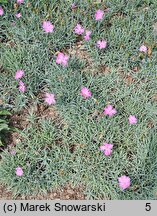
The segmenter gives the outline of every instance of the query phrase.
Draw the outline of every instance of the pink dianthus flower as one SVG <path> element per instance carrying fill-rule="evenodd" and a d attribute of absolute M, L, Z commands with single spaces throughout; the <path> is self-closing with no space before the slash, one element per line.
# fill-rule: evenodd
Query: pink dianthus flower
<path fill-rule="evenodd" d="M 4 13 L 4 11 L 2 7 L 0 5 L 0 15 L 1 17 Z"/>
<path fill-rule="evenodd" d="M 122 176 L 118 178 L 119 186 L 120 188 L 124 190 L 130 187 L 131 182 L 130 181 L 130 177 L 123 175 L 125 176 Z"/>
<path fill-rule="evenodd" d="M 115 108 L 114 109 L 112 105 L 107 105 L 104 109 L 104 113 L 103 111 L 104 114 L 109 116 L 110 117 L 111 117 L 117 113 L 117 110 Z"/>
<path fill-rule="evenodd" d="M 84 32 L 84 28 L 79 24 L 78 23 L 74 29 L 74 32 L 79 35 L 82 35 Z"/>
<path fill-rule="evenodd" d="M 139 49 L 140 53 L 141 52 L 147 53 L 147 49 L 148 50 L 146 46 L 144 45 L 142 45 Z"/>
<path fill-rule="evenodd" d="M 56 63 L 58 64 L 62 64 L 63 66 L 67 66 L 68 64 L 69 56 L 61 52 L 59 52 L 56 59 Z"/>
<path fill-rule="evenodd" d="M 136 124 L 137 123 L 137 119 L 134 115 L 130 115 L 128 119 L 130 124 Z"/>
<path fill-rule="evenodd" d="M 20 4 L 24 3 L 24 0 L 17 0 L 17 3 Z"/>
<path fill-rule="evenodd" d="M 23 169 L 21 167 L 17 167 L 16 170 L 16 175 L 18 176 L 22 176 L 23 174 Z"/>
<path fill-rule="evenodd" d="M 24 75 L 24 71 L 22 70 L 17 70 L 15 76 L 16 81 L 17 80 L 23 77 Z"/>
<path fill-rule="evenodd" d="M 26 87 L 24 83 L 25 82 L 20 81 L 19 84 L 19 90 L 24 93 L 26 91 Z"/>
<path fill-rule="evenodd" d="M 99 49 L 103 49 L 107 47 L 107 41 L 103 40 L 98 40 L 97 42 L 97 46 Z"/>
<path fill-rule="evenodd" d="M 43 30 L 47 33 L 52 33 L 54 29 L 54 25 L 51 25 L 53 24 L 49 21 L 44 21 L 42 25 Z"/>
<path fill-rule="evenodd" d="M 56 103 L 55 96 L 55 95 L 50 93 L 46 93 L 45 96 L 45 102 L 49 105 L 55 104 Z"/>
<path fill-rule="evenodd" d="M 90 40 L 91 31 L 87 30 L 86 33 L 85 37 L 84 35 L 84 40 L 88 41 L 89 40 Z"/>
<path fill-rule="evenodd" d="M 104 15 L 104 11 L 103 11 L 99 9 L 98 9 L 95 14 L 95 18 L 98 22 L 98 20 L 102 20 L 102 19 Z"/>
<path fill-rule="evenodd" d="M 86 99 L 92 96 L 92 94 L 90 90 L 86 87 L 83 87 L 81 90 L 80 95 L 81 93 L 81 97 L 82 96 Z"/>
<path fill-rule="evenodd" d="M 113 146 L 113 144 L 105 143 L 101 146 L 100 147 L 99 149 L 104 152 L 105 155 L 107 156 L 111 155 Z"/>

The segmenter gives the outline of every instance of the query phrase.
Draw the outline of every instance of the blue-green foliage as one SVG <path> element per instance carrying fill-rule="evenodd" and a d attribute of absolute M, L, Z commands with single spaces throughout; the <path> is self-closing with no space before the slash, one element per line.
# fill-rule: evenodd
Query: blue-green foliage
<path fill-rule="evenodd" d="M 34 102 L 40 105 L 45 101 L 38 95 L 48 92 L 55 94 L 56 101 L 57 119 L 40 119 L 37 113 L 33 113 L 34 118 L 21 133 L 21 141 L 16 146 L 16 155 L 11 155 L 7 149 L 2 154 L 0 170 L 0 180 L 15 191 L 15 194 L 28 194 L 52 190 L 68 183 L 75 185 L 82 183 L 85 189 L 84 193 L 88 199 L 156 199 L 157 179 L 157 139 L 156 135 L 157 107 L 155 99 L 157 82 L 156 69 L 157 50 L 156 41 L 156 36 L 153 31 L 153 25 L 156 21 L 157 8 L 156 2 L 147 0 L 129 1 L 120 0 L 104 1 L 100 4 L 93 1 L 76 1 L 77 9 L 71 10 L 72 1 L 47 1 L 39 0 L 30 2 L 28 1 L 16 8 L 13 1 L 3 6 L 5 12 L 0 21 L 1 35 L 0 54 L 0 66 L 1 70 L 0 83 L 0 96 L 4 102 L 3 106 L 15 111 L 27 109 L 29 114 Z M 81 23 L 84 28 L 92 31 L 90 42 L 82 42 L 82 46 L 88 54 L 86 58 L 70 53 L 68 68 L 56 64 L 56 54 L 59 50 L 67 54 L 82 39 L 73 32 L 77 23 Z M 17 69 L 24 69 L 25 75 L 22 79 L 27 87 L 26 93 L 20 93 L 18 89 L 18 81 L 13 78 Z M 128 175 L 131 179 L 131 187 L 124 192 L 120 190 L 117 179 L 122 175 Z M 117 114 L 111 118 L 101 115 L 104 107 L 110 103 L 117 109 Z M 112 155 L 107 157 L 98 149 L 104 142 L 113 143 Z M 46 34 L 42 28 L 42 20 L 50 20 L 55 26 L 53 34 Z M 103 9 L 109 8 L 109 12 L 105 13 L 103 21 L 95 22 L 94 15 L 98 8 Z M 80 95 L 81 86 L 87 86 L 92 91 L 92 97 L 85 101 Z M 104 50 L 99 50 L 95 45 L 99 39 L 106 39 L 109 46 Z M 128 115 L 137 115 L 138 121 L 137 125 L 128 125 Z M 15 174 L 15 169 L 19 166 L 23 167 L 24 175 L 18 178 Z M 149 54 L 140 53 L 139 48 L 144 43 L 149 49 Z M 14 14 L 20 11 L 23 16 L 16 20 Z M 16 21 L 16 26 L 11 22 Z M 105 69 L 109 67 L 109 73 Z"/>

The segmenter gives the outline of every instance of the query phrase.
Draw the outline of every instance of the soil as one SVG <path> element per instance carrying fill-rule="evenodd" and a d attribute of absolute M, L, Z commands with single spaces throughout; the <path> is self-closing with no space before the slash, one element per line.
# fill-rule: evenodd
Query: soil
<path fill-rule="evenodd" d="M 75 188 L 69 185 L 67 185 L 63 188 L 62 189 L 60 188 L 51 192 L 49 192 L 46 194 L 39 194 L 35 196 L 19 196 L 15 197 L 11 191 L 7 190 L 6 186 L 0 185 L 0 200 L 84 200 L 86 199 L 84 193 L 83 194 L 84 189 L 83 186 L 80 185 L 76 187 Z"/>

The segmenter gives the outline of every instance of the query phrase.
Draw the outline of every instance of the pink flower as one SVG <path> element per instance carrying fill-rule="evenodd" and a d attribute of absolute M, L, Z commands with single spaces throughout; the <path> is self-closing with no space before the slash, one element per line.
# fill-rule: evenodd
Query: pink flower
<path fill-rule="evenodd" d="M 19 13 L 15 14 L 16 17 L 19 18 L 21 17 L 21 13 Z"/>
<path fill-rule="evenodd" d="M 65 66 L 69 65 L 68 64 L 69 56 L 68 55 L 64 55 L 64 57 L 62 61 L 62 65 Z"/>
<path fill-rule="evenodd" d="M 108 105 L 104 108 L 104 112 L 102 112 L 106 115 L 110 116 L 111 117 L 117 113 L 116 109 L 114 109 L 112 105 Z"/>
<path fill-rule="evenodd" d="M 86 99 L 92 96 L 92 94 L 90 90 L 86 87 L 83 87 L 81 90 L 80 95 L 81 93 L 81 97 L 82 96 Z"/>
<path fill-rule="evenodd" d="M 64 54 L 60 52 L 59 52 L 57 57 L 56 60 L 57 65 L 58 64 L 62 64 L 62 62 L 64 58 Z"/>
<path fill-rule="evenodd" d="M 17 0 L 17 3 L 20 4 L 24 3 L 24 0 Z"/>
<path fill-rule="evenodd" d="M 144 45 L 142 45 L 139 49 L 140 53 L 141 52 L 147 53 L 147 47 Z"/>
<path fill-rule="evenodd" d="M 21 167 L 17 167 L 16 170 L 16 175 L 18 176 L 22 176 L 23 175 L 23 171 Z"/>
<path fill-rule="evenodd" d="M 119 186 L 120 188 L 124 190 L 129 187 L 130 187 L 131 182 L 130 181 L 130 177 L 128 177 L 124 175 L 125 176 L 122 176 L 118 178 Z"/>
<path fill-rule="evenodd" d="M 2 7 L 0 5 L 0 15 L 1 17 L 4 13 L 4 11 Z"/>
<path fill-rule="evenodd" d="M 87 29 L 86 34 L 84 37 L 84 38 L 86 41 L 90 40 L 91 31 L 88 31 Z"/>
<path fill-rule="evenodd" d="M 58 64 L 62 64 L 63 66 L 67 66 L 68 64 L 69 56 L 67 55 L 65 55 L 61 52 L 60 52 L 57 57 L 56 60 L 57 65 Z"/>
<path fill-rule="evenodd" d="M 84 32 L 84 28 L 79 24 L 78 23 L 74 29 L 74 32 L 79 35 L 82 35 Z"/>
<path fill-rule="evenodd" d="M 73 8 L 71 9 L 76 9 L 77 7 L 76 3 L 73 3 L 71 7 Z"/>
<path fill-rule="evenodd" d="M 24 71 L 22 70 L 17 70 L 15 76 L 16 81 L 17 80 L 23 77 L 24 75 Z"/>
<path fill-rule="evenodd" d="M 10 154 L 13 155 L 17 154 L 16 153 L 16 150 L 11 150 Z"/>
<path fill-rule="evenodd" d="M 99 49 L 103 49 L 107 47 L 107 41 L 103 40 L 99 40 L 98 42 L 97 40 L 97 46 Z"/>
<path fill-rule="evenodd" d="M 45 96 L 45 101 L 48 105 L 55 104 L 56 103 L 55 96 L 55 95 L 50 93 L 46 93 Z"/>
<path fill-rule="evenodd" d="M 49 21 L 44 21 L 42 25 L 43 30 L 47 33 L 49 33 L 53 32 L 54 28 L 54 24 L 53 26 L 52 23 Z"/>
<path fill-rule="evenodd" d="M 99 149 L 102 151 L 103 151 L 106 156 L 109 156 L 112 152 L 113 145 L 111 144 L 105 143 L 101 146 L 100 147 Z"/>
<path fill-rule="evenodd" d="M 130 115 L 128 119 L 130 124 L 136 124 L 137 123 L 137 119 L 134 115 Z"/>
<path fill-rule="evenodd" d="M 98 22 L 98 20 L 102 20 L 104 13 L 104 11 L 103 11 L 99 9 L 98 9 L 95 14 L 95 18 Z"/>
<path fill-rule="evenodd" d="M 26 91 L 26 87 L 24 83 L 21 81 L 19 83 L 19 90 L 24 93 Z"/>

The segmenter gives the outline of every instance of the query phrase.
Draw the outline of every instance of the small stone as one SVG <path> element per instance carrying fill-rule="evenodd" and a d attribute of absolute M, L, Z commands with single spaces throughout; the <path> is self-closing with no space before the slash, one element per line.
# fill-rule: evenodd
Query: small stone
<path fill-rule="evenodd" d="M 73 193 L 74 195 L 74 191 L 72 189 L 68 189 L 67 192 L 67 193 L 72 195 Z"/>
<path fill-rule="evenodd" d="M 20 139 L 16 139 L 16 143 L 18 143 L 22 141 Z"/>
<path fill-rule="evenodd" d="M 69 195 L 66 195 L 66 196 L 67 201 L 70 197 Z"/>

